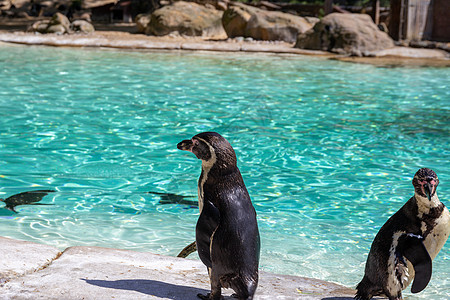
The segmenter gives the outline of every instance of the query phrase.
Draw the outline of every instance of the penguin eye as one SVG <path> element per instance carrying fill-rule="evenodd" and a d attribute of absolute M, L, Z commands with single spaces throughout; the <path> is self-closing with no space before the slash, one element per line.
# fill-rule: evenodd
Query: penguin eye
<path fill-rule="evenodd" d="M 199 141 L 195 139 L 193 141 L 193 146 L 195 147 L 199 145 Z"/>

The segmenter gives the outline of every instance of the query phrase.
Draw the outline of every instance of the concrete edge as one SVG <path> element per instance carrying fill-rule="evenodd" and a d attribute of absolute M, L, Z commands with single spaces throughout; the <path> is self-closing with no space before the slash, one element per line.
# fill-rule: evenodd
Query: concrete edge
<path fill-rule="evenodd" d="M 54 299 L 62 299 L 101 298 L 106 295 L 119 299 L 128 299 L 135 296 L 143 297 L 147 299 L 178 299 L 188 300 L 196 299 L 196 292 L 207 292 L 209 288 L 209 279 L 204 265 L 198 260 L 187 259 L 136 251 L 90 246 L 71 246 L 61 252 L 53 247 L 35 243 L 4 238 L 0 238 L 0 256 L 10 253 L 14 257 L 18 249 L 23 256 L 13 261 L 12 267 L 22 266 L 22 260 L 32 261 L 44 252 L 48 263 L 40 263 L 34 268 L 28 268 L 16 276 L 0 283 L 0 299 L 33 299 L 37 298 Z M 255 300 L 281 299 L 352 299 L 355 290 L 338 284 L 317 279 L 288 275 L 273 274 L 260 270 L 260 282 L 255 296 Z M 230 299 L 231 290 L 225 290 L 225 299 Z M 0 262 L 0 276 L 4 271 Z M 55 251 L 57 252 L 55 256 L 51 256 Z"/>
<path fill-rule="evenodd" d="M 49 246 L 26 241 L 17 240 L 0 236 L 0 244 L 2 244 L 0 251 L 3 260 L 0 263 L 0 286 L 8 281 L 34 273 L 44 269 L 49 266 L 63 254 L 59 249 Z M 24 253 L 23 248 L 30 248 L 31 251 Z"/>

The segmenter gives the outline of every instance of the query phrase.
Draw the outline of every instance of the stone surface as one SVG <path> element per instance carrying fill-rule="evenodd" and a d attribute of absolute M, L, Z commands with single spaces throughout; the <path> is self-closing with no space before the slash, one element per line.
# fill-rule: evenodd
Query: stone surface
<path fill-rule="evenodd" d="M 2 237 L 0 237 L 0 284 L 10 279 L 30 273 L 45 267 L 53 261 L 57 257 L 60 255 L 60 251 L 54 247 L 42 245 L 30 242 L 20 241 Z"/>
<path fill-rule="evenodd" d="M 374 52 L 389 48 L 394 47 L 394 41 L 384 32 L 380 31 L 378 27 L 374 24 L 370 16 L 365 14 L 347 14 L 333 13 L 326 16 L 310 30 L 298 36 L 295 47 L 300 48 L 307 49 L 328 51 L 348 55 L 365 56 L 370 55 Z"/>
<path fill-rule="evenodd" d="M 295 42 L 297 38 L 298 34 L 305 32 L 313 27 L 315 23 L 320 20 L 316 18 L 306 18 L 276 11 L 267 11 L 251 6 L 238 3 L 234 3 L 230 8 L 225 11 L 222 19 L 222 23 L 228 37 L 250 37 L 257 40 L 280 40 L 288 42 Z"/>
<path fill-rule="evenodd" d="M 46 33 L 47 29 L 49 25 L 49 20 L 41 20 L 34 23 L 30 26 L 27 31 L 33 32 Z"/>
<path fill-rule="evenodd" d="M 82 33 L 91 33 L 95 31 L 94 25 L 85 20 L 75 20 L 72 24 L 67 17 L 60 13 L 56 13 L 50 20 L 41 20 L 36 22 L 29 27 L 27 31 L 32 32 L 37 32 L 46 34 L 48 33 L 52 33 L 60 35 L 73 32 Z"/>
<path fill-rule="evenodd" d="M 45 33 L 49 33 L 62 34 L 67 33 L 67 31 L 65 27 L 61 24 L 57 24 L 53 25 L 50 25 L 46 28 Z"/>
<path fill-rule="evenodd" d="M 60 25 L 64 28 L 66 33 L 70 32 L 70 28 L 71 24 L 68 18 L 64 15 L 60 13 L 55 13 L 51 19 L 48 27 Z"/>
<path fill-rule="evenodd" d="M 205 294 L 210 290 L 209 280 L 206 269 L 199 260 L 192 260 L 132 251 L 93 247 L 72 247 L 67 249 L 47 267 L 11 280 L 0 286 L 0 299 L 157 299 L 164 299 L 197 300 L 197 293 Z M 341 300 L 351 300 L 355 291 L 339 285 L 323 281 L 293 276 L 279 275 L 261 272 L 260 279 L 255 299 L 332 299 L 337 296 Z M 7 245 L 0 239 L 0 255 L 11 252 L 11 249 L 18 249 L 23 255 L 14 260 L 19 264 L 24 257 L 27 261 L 30 256 L 39 257 L 48 246 L 9 240 Z M 222 291 L 227 300 L 231 299 L 232 290 L 227 289 Z"/>
<path fill-rule="evenodd" d="M 136 16 L 135 20 L 137 31 L 137 33 L 146 33 L 148 25 L 149 25 L 151 18 L 151 14 L 140 14 Z"/>
<path fill-rule="evenodd" d="M 210 36 L 214 37 L 221 36 L 226 36 L 221 24 L 221 20 L 223 12 L 216 9 L 210 6 L 203 6 L 195 3 L 179 1 L 169 5 L 165 6 L 153 12 L 151 16 L 151 19 L 146 29 L 146 33 L 152 35 L 161 36 L 176 32 L 181 35 L 192 36 Z"/>
<path fill-rule="evenodd" d="M 77 32 L 88 34 L 94 32 L 95 30 L 94 26 L 90 23 L 84 20 L 75 20 L 75 21 L 71 23 L 71 27 L 70 27 L 72 31 Z"/>

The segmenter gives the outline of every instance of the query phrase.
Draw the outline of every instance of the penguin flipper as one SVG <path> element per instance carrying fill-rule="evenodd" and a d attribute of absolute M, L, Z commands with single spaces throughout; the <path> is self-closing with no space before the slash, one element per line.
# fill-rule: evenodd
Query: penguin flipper
<path fill-rule="evenodd" d="M 414 268 L 415 273 L 415 277 L 411 289 L 411 293 L 417 293 L 422 291 L 428 284 L 431 278 L 432 272 L 432 260 L 423 242 L 424 238 L 420 236 L 412 234 L 404 234 L 399 240 L 398 248 L 401 254 L 410 261 Z"/>
<path fill-rule="evenodd" d="M 183 248 L 183 250 L 176 256 L 178 257 L 185 258 L 191 254 L 192 253 L 196 251 L 197 251 L 197 249 L 196 242 L 194 242 Z"/>
<path fill-rule="evenodd" d="M 211 250 L 211 239 L 219 224 L 220 217 L 220 213 L 216 206 L 209 201 L 205 201 L 203 209 L 197 222 L 196 231 L 196 241 L 197 251 L 201 261 L 209 268 L 213 267 L 212 266 L 210 248 Z"/>

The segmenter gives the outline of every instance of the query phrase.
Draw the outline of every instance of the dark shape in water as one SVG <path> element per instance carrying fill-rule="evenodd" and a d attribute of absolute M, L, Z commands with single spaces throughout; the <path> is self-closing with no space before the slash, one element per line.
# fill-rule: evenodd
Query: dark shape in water
<path fill-rule="evenodd" d="M 115 205 L 112 205 L 113 209 L 112 213 L 119 213 L 132 214 L 136 215 L 141 214 L 141 211 L 133 208 L 128 207 L 124 207 Z"/>
<path fill-rule="evenodd" d="M 196 242 L 192 242 L 192 243 L 185 247 L 177 256 L 178 257 L 185 258 L 191 254 L 192 253 L 196 251 L 197 251 L 197 249 Z"/>
<path fill-rule="evenodd" d="M 12 211 L 16 213 L 15 207 L 19 205 L 51 205 L 53 204 L 49 204 L 37 203 L 37 202 L 41 201 L 43 197 L 52 192 L 57 192 L 54 190 L 37 190 L 35 191 L 28 191 L 13 195 L 5 199 L 0 199 L 3 202 L 7 205 L 3 208 L 5 208 Z"/>
<path fill-rule="evenodd" d="M 160 199 L 159 204 L 180 204 L 198 207 L 198 202 L 196 201 L 191 200 L 187 200 L 187 198 L 194 198 L 194 196 L 186 196 L 170 193 L 151 192 L 147 192 L 147 193 L 152 194 L 159 195 Z"/>

